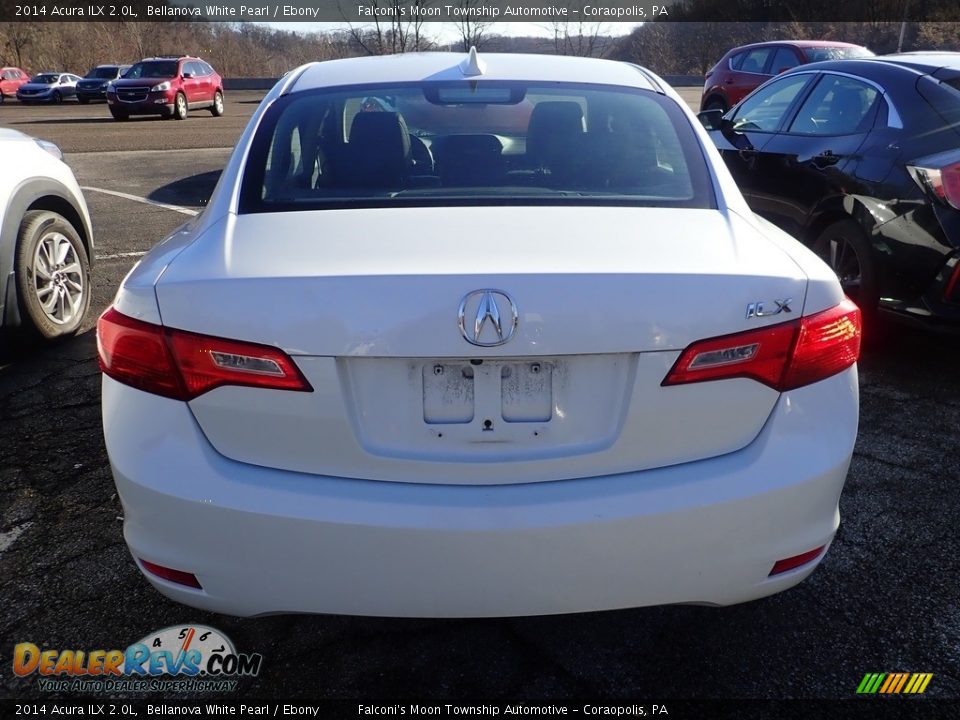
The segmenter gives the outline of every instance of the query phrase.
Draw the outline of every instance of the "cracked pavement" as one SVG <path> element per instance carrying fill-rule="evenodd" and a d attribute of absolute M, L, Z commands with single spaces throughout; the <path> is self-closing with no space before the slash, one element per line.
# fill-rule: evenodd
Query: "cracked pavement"
<path fill-rule="evenodd" d="M 34 679 L 16 679 L 9 668 L 13 644 L 27 641 L 51 648 L 122 648 L 153 630 L 187 622 L 207 623 L 228 633 L 240 651 L 264 654 L 261 676 L 241 681 L 240 696 L 271 698 L 563 698 L 577 696 L 616 698 L 850 698 L 865 672 L 931 672 L 935 675 L 924 698 L 960 698 L 960 617 L 958 578 L 960 379 L 955 371 L 960 342 L 897 327 L 867 347 L 861 364 L 861 426 L 856 451 L 841 502 L 842 522 L 833 546 L 820 568 L 796 589 L 757 602 L 726 608 L 675 606 L 567 616 L 488 620 L 410 620 L 291 615 L 239 620 L 175 605 L 155 592 L 138 573 L 123 543 L 121 515 L 103 444 L 93 324 L 136 257 L 119 257 L 96 264 L 92 313 L 79 336 L 54 345 L 26 345 L 8 334 L 0 338 L 0 597 L 0 662 L 3 698 L 41 698 Z M 104 106 L 45 108 L 0 107 L 0 123 L 60 142 L 81 183 L 199 207 L 229 149 L 256 103 L 252 95 L 230 105 L 222 124 L 200 113 L 183 123 L 54 122 L 51 116 L 94 118 Z M 101 256 L 143 251 L 187 218 L 168 210 L 102 194 L 87 193 Z M 140 150 L 132 163 L 120 151 L 100 156 L 95 150 Z"/>

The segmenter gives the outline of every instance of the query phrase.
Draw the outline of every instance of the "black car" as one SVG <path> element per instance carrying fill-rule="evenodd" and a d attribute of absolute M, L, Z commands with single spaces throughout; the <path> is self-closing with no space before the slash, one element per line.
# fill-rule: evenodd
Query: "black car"
<path fill-rule="evenodd" d="M 85 104 L 92 100 L 106 100 L 106 92 L 109 82 L 119 78 L 132 66 L 128 65 L 104 64 L 92 68 L 77 84 L 76 91 L 79 102 Z"/>
<path fill-rule="evenodd" d="M 813 63 L 784 73 L 761 86 L 723 116 L 717 110 L 699 114 L 751 208 L 808 245 L 835 269 L 847 293 L 869 313 L 877 308 L 944 329 L 960 330 L 960 54 L 931 52 Z"/>

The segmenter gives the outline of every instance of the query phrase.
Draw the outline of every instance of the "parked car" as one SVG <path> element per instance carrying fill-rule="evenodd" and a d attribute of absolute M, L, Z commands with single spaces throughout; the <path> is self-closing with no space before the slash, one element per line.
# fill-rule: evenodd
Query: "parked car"
<path fill-rule="evenodd" d="M 80 78 L 75 75 L 68 73 L 49 72 L 36 75 L 17 89 L 17 99 L 26 104 L 37 102 L 48 102 L 59 105 L 65 98 L 76 97 L 76 85 Z"/>
<path fill-rule="evenodd" d="M 90 266 L 93 255 L 93 238 L 89 213 L 79 186 L 56 145 L 10 129 L 0 128 L 0 242 L 0 327 L 22 326 L 48 339 L 74 333 L 80 326 L 90 304 Z"/>
<path fill-rule="evenodd" d="M 106 64 L 93 67 L 77 84 L 77 99 L 82 104 L 86 104 L 93 100 L 106 100 L 108 83 L 117 79 L 132 66 L 128 65 Z"/>
<path fill-rule="evenodd" d="M 6 97 L 15 97 L 18 88 L 29 81 L 29 77 L 27 73 L 20 68 L 12 67 L 0 67 L 0 103 L 1 105 Z"/>
<path fill-rule="evenodd" d="M 733 48 L 706 74 L 700 110 L 720 109 L 724 112 L 773 76 L 800 65 L 821 61 L 869 57 L 874 54 L 866 48 L 844 42 L 798 40 L 762 42 Z"/>
<path fill-rule="evenodd" d="M 960 330 L 960 53 L 914 53 L 818 64 L 790 71 L 759 88 L 721 120 L 718 113 L 703 113 L 705 122 L 715 127 L 710 133 L 751 208 L 807 244 L 833 267 L 846 291 L 868 312 L 878 308 L 943 329 Z"/>
<path fill-rule="evenodd" d="M 838 526 L 838 501 L 856 438 L 859 311 L 843 295 L 836 277 L 813 253 L 750 211 L 689 108 L 663 80 L 633 65 L 597 59 L 470 52 L 355 58 L 305 65 L 284 76 L 257 107 L 204 212 L 148 253 L 126 278 L 98 325 L 105 441 L 124 514 L 124 536 L 139 568 L 157 589 L 180 602 L 225 613 L 312 612 L 394 616 L 502 616 L 559 613 L 681 602 L 731 604 L 775 593 L 799 583 L 821 561 Z M 509 133 L 489 131 L 488 109 L 531 102 L 529 124 Z M 357 112 L 368 97 L 391 97 L 392 110 Z M 416 108 L 418 121 L 408 123 L 400 108 Z M 462 118 L 451 133 L 448 113 Z"/>
<path fill-rule="evenodd" d="M 132 115 L 157 114 L 164 118 L 182 120 L 186 118 L 190 110 L 207 108 L 216 118 L 224 113 L 224 95 L 222 79 L 209 64 L 198 58 L 187 56 L 165 56 L 141 60 L 124 73 L 123 77 L 108 84 L 107 99 L 112 116 L 118 120 L 126 120 Z"/>

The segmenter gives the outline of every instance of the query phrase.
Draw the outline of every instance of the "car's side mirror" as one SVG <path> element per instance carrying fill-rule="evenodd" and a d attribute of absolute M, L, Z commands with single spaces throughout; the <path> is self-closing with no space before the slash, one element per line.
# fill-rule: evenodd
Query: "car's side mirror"
<path fill-rule="evenodd" d="M 712 109 L 699 112 L 697 116 L 703 126 L 708 130 L 719 130 L 723 128 L 723 118 L 724 112 L 719 109 Z"/>
<path fill-rule="evenodd" d="M 194 77 L 194 74 L 191 72 L 185 72 L 181 75 L 183 79 L 190 79 Z"/>

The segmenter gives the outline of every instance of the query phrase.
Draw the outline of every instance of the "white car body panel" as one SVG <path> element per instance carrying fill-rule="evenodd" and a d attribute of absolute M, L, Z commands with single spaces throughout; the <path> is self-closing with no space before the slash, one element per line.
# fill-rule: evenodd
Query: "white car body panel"
<path fill-rule="evenodd" d="M 243 616 L 272 612 L 313 612 L 383 616 L 458 617 L 550 614 L 684 602 L 726 605 L 762 597 L 795 586 L 811 573 L 816 563 L 770 578 L 771 558 L 789 557 L 829 543 L 839 523 L 837 506 L 857 431 L 857 369 L 851 368 L 820 383 L 783 394 L 760 435 L 747 448 L 717 458 L 650 471 L 558 482 L 488 487 L 370 482 L 272 470 L 227 460 L 211 448 L 185 404 L 150 395 L 105 378 L 103 399 L 107 448 L 124 511 L 124 536 L 135 557 L 197 574 L 204 590 L 191 589 L 145 574 L 161 593 L 187 605 Z M 826 432 L 822 415 L 832 418 Z"/>
<path fill-rule="evenodd" d="M 26 211 L 43 198 L 56 197 L 67 201 L 78 216 L 80 225 L 77 229 L 85 239 L 90 262 L 94 263 L 93 251 L 94 245 L 90 215 L 80 187 L 69 165 L 43 149 L 35 138 L 12 129 L 0 128 L 0 215 L 0 326 L 13 315 L 9 306 L 15 299 L 14 254 L 21 222 Z M 49 203 L 41 203 L 45 208 Z"/>
<path fill-rule="evenodd" d="M 486 55 L 484 79 L 553 81 L 628 86 L 661 93 L 680 105 L 700 144 L 715 194 L 715 209 L 608 206 L 450 206 L 240 212 L 240 182 L 256 130 L 273 103 L 286 94 L 328 87 L 463 77 L 460 54 L 414 54 L 310 64 L 290 72 L 268 93 L 243 133 L 204 212 L 150 252 L 125 280 L 114 304 L 119 313 L 156 325 L 278 348 L 288 354 L 313 391 L 296 392 L 224 385 L 185 402 L 153 395 L 104 377 L 104 434 L 125 517 L 124 535 L 135 558 L 197 576 L 200 590 L 144 573 L 157 590 L 187 605 L 239 615 L 284 612 L 450 617 L 550 614 L 682 602 L 732 604 L 779 592 L 804 580 L 826 552 L 795 569 L 771 577 L 774 562 L 829 546 L 839 522 L 838 501 L 856 439 L 858 396 L 856 365 L 809 385 L 782 392 L 743 376 L 674 386 L 662 383 L 684 349 L 695 341 L 791 322 L 837 306 L 844 297 L 830 269 L 793 239 L 751 214 L 707 134 L 672 89 L 646 70 L 603 60 Z M 517 303 L 518 323 L 508 343 L 493 348 L 467 344 L 457 323 L 460 299 L 483 288 L 504 291 Z M 779 315 L 749 316 L 749 304 L 790 305 Z"/>

